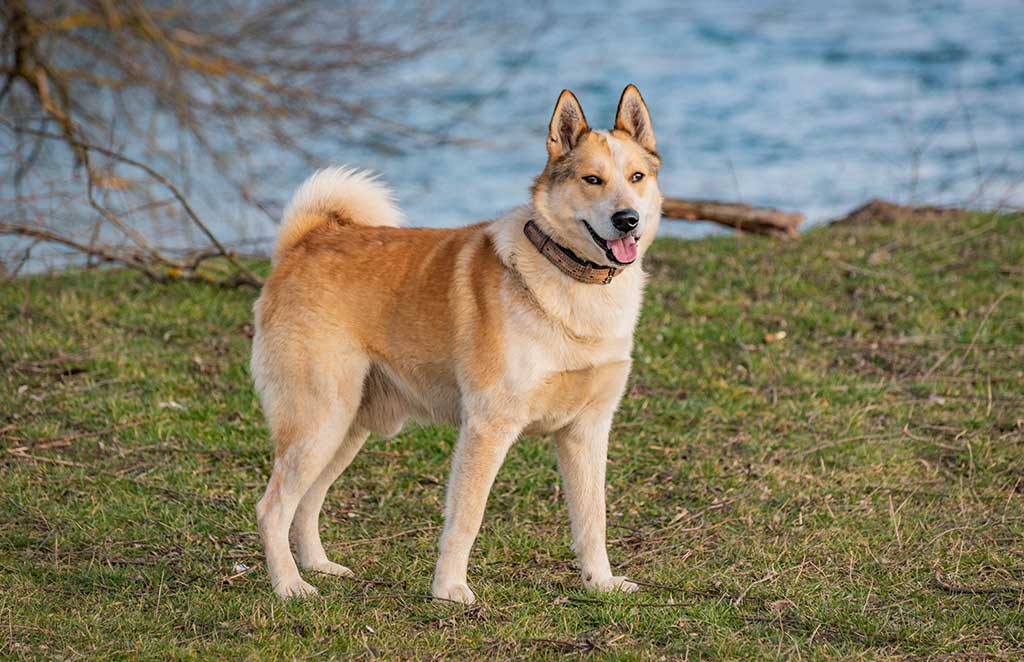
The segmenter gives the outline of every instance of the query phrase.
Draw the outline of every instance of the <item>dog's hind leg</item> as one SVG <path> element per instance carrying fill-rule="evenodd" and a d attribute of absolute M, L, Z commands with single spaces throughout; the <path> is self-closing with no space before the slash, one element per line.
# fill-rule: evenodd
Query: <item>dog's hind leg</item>
<path fill-rule="evenodd" d="M 302 580 L 289 547 L 288 533 L 300 502 L 335 457 L 346 438 L 360 403 L 363 379 L 367 366 L 364 359 L 354 357 L 344 366 L 331 366 L 334 374 L 346 375 L 344 380 L 312 389 L 302 397 L 294 393 L 288 393 L 288 402 L 282 402 L 272 418 L 276 447 L 276 455 L 272 474 L 264 496 L 257 505 L 257 517 L 264 546 L 268 571 L 274 591 L 282 598 L 297 597 L 315 593 L 317 589 Z"/>
<path fill-rule="evenodd" d="M 299 564 L 302 568 L 329 575 L 349 576 L 353 574 L 349 568 L 329 560 L 323 547 L 319 531 L 319 516 L 327 493 L 330 487 L 350 464 L 365 442 L 369 432 L 355 423 L 348 431 L 330 463 L 325 467 L 299 503 L 293 523 L 293 530 L 298 554 Z"/>

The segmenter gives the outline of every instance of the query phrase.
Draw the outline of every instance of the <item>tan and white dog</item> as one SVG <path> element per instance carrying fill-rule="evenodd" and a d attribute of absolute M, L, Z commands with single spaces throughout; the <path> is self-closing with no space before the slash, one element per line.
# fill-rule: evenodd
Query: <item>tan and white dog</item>
<path fill-rule="evenodd" d="M 532 202 L 490 222 L 454 229 L 398 228 L 401 218 L 388 189 L 367 173 L 338 167 L 317 172 L 299 188 L 285 213 L 274 255 L 274 268 L 255 306 L 256 330 L 250 367 L 275 444 L 273 475 L 256 509 L 270 580 L 279 597 L 303 596 L 317 591 L 301 577 L 289 547 L 289 529 L 293 529 L 299 563 L 305 570 L 332 575 L 351 575 L 351 570 L 327 558 L 318 531 L 318 517 L 328 489 L 353 459 L 371 432 L 386 437 L 397 434 L 407 419 L 458 424 L 461 430 L 451 469 L 432 592 L 435 597 L 469 604 L 476 598 L 467 583 L 467 565 L 492 483 L 510 447 L 522 433 L 554 433 L 570 516 L 573 545 L 585 587 L 598 591 L 634 591 L 637 585 L 612 573 L 606 549 L 605 470 L 609 428 L 626 383 L 645 277 L 639 262 L 657 232 L 662 200 L 656 179 L 660 163 L 648 109 L 632 84 L 623 91 L 612 131 L 592 131 L 574 94 L 563 90 L 554 111 L 547 140 L 548 162 L 532 188 Z"/>

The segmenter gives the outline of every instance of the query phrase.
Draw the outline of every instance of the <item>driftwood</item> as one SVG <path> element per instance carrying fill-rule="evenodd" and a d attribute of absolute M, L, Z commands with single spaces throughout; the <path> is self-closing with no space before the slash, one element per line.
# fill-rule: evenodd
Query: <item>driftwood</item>
<path fill-rule="evenodd" d="M 663 203 L 663 216 L 670 219 L 711 221 L 744 232 L 772 236 L 780 238 L 792 238 L 797 236 L 797 227 L 806 219 L 802 213 L 787 212 L 771 208 L 761 208 L 739 203 L 733 203 L 709 200 L 685 199 L 666 197 Z"/>
<path fill-rule="evenodd" d="M 902 205 L 876 198 L 858 207 L 844 216 L 831 221 L 830 224 L 847 224 L 898 223 L 911 221 L 953 220 L 963 217 L 968 211 L 960 208 L 929 206 L 922 206 L 916 207 Z"/>

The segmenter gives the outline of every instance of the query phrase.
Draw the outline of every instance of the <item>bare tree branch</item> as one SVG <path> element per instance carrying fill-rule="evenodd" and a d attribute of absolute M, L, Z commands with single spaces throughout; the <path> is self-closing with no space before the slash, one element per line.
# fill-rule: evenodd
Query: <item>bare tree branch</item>
<path fill-rule="evenodd" d="M 316 0 L 209 3 L 198 0 L 8 0 L 0 6 L 0 114 L 14 139 L 0 141 L 13 176 L 15 196 L 7 209 L 0 198 L 0 216 L 46 218 L 49 226 L 58 222 L 44 205 L 27 216 L 19 207 L 29 203 L 21 189 L 44 190 L 64 175 L 61 192 L 76 181 L 84 186 L 84 197 L 61 193 L 71 203 L 46 240 L 135 267 L 144 258 L 153 270 L 172 268 L 188 271 L 190 265 L 158 248 L 153 239 L 163 221 L 176 222 L 178 229 L 195 228 L 232 270 L 233 281 L 259 285 L 259 278 L 235 257 L 198 211 L 190 184 L 205 182 L 204 191 L 236 191 L 239 201 L 266 214 L 266 199 L 254 193 L 250 184 L 270 160 L 304 161 L 324 157 L 309 148 L 329 136 L 332 144 L 391 150 L 405 142 L 451 141 L 450 127 L 438 131 L 407 122 L 401 110 L 436 93 L 413 78 L 396 77 L 390 86 L 367 86 L 367 76 L 390 70 L 446 46 L 462 28 L 466 8 L 448 3 L 377 3 L 370 0 L 330 4 Z M 113 231 L 129 240 L 139 249 L 129 253 L 103 245 Z M 16 235 L 42 239 L 37 224 Z M 122 176 L 125 168 L 146 176 L 137 180 Z M 169 193 L 176 205 L 156 204 Z"/>
<path fill-rule="evenodd" d="M 88 166 L 88 152 L 95 152 L 141 170 L 167 189 L 187 215 L 191 222 L 197 226 L 221 255 L 237 270 L 241 279 L 258 287 L 263 281 L 237 260 L 199 217 L 179 188 L 161 174 L 146 164 L 109 149 L 74 139 L 73 143 L 85 156 L 87 167 L 88 193 L 90 204 L 110 222 L 119 228 L 134 240 L 137 244 L 161 262 L 181 268 L 182 267 L 153 247 L 136 231 L 96 201 L 93 194 L 95 186 L 95 181 L 92 170 Z M 48 139 L 61 139 L 61 136 L 43 131 L 21 129 L 31 134 Z M 0 123 L 13 129 L 13 124 L 4 117 L 0 117 Z"/>

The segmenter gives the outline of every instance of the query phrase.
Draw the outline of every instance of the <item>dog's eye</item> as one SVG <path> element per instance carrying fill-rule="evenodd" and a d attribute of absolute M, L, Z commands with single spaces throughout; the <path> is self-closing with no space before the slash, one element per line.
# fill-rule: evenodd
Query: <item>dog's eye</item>
<path fill-rule="evenodd" d="M 596 176 L 591 175 L 589 176 L 585 176 L 581 179 L 587 183 L 593 185 L 598 185 L 602 184 L 602 180 Z"/>
<path fill-rule="evenodd" d="M 631 181 L 632 183 L 636 183 L 640 181 L 645 177 L 644 173 L 640 172 L 635 172 L 631 177 Z"/>

